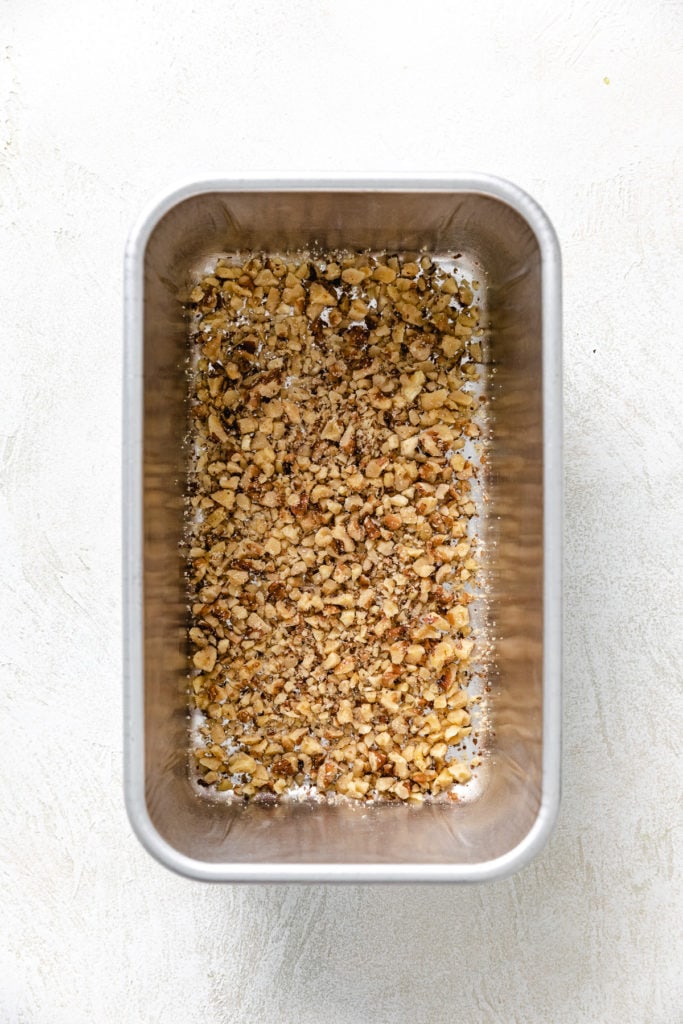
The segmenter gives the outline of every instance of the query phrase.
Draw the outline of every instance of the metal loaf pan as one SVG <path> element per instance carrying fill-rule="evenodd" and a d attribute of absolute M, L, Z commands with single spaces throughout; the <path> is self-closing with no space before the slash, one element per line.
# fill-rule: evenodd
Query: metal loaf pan
<path fill-rule="evenodd" d="M 480 881 L 501 877 L 523 866 L 546 842 L 558 809 L 560 781 L 561 568 L 561 406 L 560 255 L 554 230 L 540 207 L 516 186 L 481 174 L 446 178 L 224 178 L 187 185 L 162 198 L 145 213 L 133 233 L 126 254 L 125 450 L 124 454 L 125 789 L 129 818 L 143 845 L 165 865 L 189 877 L 219 881 Z M 219 804 L 198 796 L 189 779 L 185 628 L 186 598 L 181 552 L 185 468 L 187 324 L 177 297 L 191 273 L 221 252 L 253 250 L 281 252 L 310 246 L 460 254 L 478 268 L 491 327 L 490 358 L 496 372 L 491 384 L 487 559 L 491 619 L 495 622 L 495 669 L 489 701 L 492 726 L 482 783 L 475 798 L 459 803 L 358 806 L 286 802 L 273 806 Z"/>

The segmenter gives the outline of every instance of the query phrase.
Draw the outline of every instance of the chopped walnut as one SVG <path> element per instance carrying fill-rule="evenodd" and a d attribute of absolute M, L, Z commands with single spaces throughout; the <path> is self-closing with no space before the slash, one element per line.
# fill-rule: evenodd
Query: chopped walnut
<path fill-rule="evenodd" d="M 300 253 L 221 261 L 189 292 L 192 329 L 191 421 L 194 450 L 188 495 L 188 570 L 191 619 L 189 627 L 191 701 L 203 718 L 193 756 L 200 783 L 240 799 L 305 791 L 358 801 L 419 801 L 447 793 L 470 778 L 470 768 L 454 754 L 472 730 L 468 684 L 478 646 L 469 611 L 478 571 L 476 548 L 468 523 L 477 511 L 472 488 L 478 467 L 466 456 L 468 439 L 479 437 L 475 383 L 483 356 L 475 289 L 426 255 L 416 259 L 336 252 L 324 259 Z"/>

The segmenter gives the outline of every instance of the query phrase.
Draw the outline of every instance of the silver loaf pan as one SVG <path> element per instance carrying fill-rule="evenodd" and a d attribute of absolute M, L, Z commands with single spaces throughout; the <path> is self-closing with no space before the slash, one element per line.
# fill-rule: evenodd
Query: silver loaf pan
<path fill-rule="evenodd" d="M 125 791 L 130 822 L 142 843 L 161 863 L 186 876 L 215 881 L 483 881 L 505 876 L 528 862 L 546 843 L 558 809 L 560 785 L 561 559 L 561 315 L 559 246 L 549 219 L 529 196 L 510 183 L 483 175 L 458 175 L 448 178 L 221 178 L 189 184 L 159 199 L 141 218 L 128 243 L 125 270 L 124 619 L 125 641 Z M 495 668 L 489 702 L 492 725 L 481 786 L 476 798 L 458 803 L 358 806 L 284 802 L 276 806 L 232 805 L 199 797 L 188 774 L 186 631 L 187 600 L 179 545 L 183 527 L 183 487 L 186 476 L 186 325 L 177 296 L 193 273 L 221 252 L 253 250 L 280 252 L 310 247 L 460 253 L 484 283 L 490 335 L 491 382 L 487 557 L 490 617 L 495 623 Z"/>

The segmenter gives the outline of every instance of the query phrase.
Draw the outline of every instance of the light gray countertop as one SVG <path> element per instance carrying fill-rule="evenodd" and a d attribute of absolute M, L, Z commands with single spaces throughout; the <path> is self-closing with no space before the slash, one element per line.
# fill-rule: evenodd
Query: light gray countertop
<path fill-rule="evenodd" d="M 136 1024 L 140 1022 L 234 1024 L 484 1024 L 672 1024 L 683 1019 L 681 859 L 681 406 L 680 129 L 675 102 L 681 86 L 681 9 L 668 2 L 460 4 L 292 0 L 286 4 L 102 3 L 32 1 L 4 6 L 0 64 L 1 296 L 5 365 L 0 415 L 2 568 L 2 695 L 0 699 L 0 1021 L 12 1024 Z M 120 501 L 122 252 L 126 233 L 146 200 L 175 181 L 222 171 L 448 171 L 484 170 L 514 180 L 542 203 L 558 230 L 564 257 L 566 463 L 564 799 L 556 833 L 537 861 L 512 879 L 481 887 L 209 887 L 174 877 L 151 860 L 131 834 L 121 799 Z"/>

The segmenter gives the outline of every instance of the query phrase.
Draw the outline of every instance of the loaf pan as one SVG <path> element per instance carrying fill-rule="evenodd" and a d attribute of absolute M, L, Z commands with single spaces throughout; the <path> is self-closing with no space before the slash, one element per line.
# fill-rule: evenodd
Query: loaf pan
<path fill-rule="evenodd" d="M 513 184 L 483 174 L 448 177 L 220 178 L 186 185 L 160 198 L 144 213 L 130 237 L 125 260 L 124 500 L 125 794 L 131 824 L 146 849 L 166 866 L 188 877 L 219 881 L 432 881 L 473 882 L 501 878 L 526 864 L 545 844 L 557 813 L 560 789 L 561 669 L 561 317 L 559 246 L 551 224 L 536 202 Z M 489 616 L 494 639 L 487 706 L 490 723 L 477 794 L 458 802 L 356 806 L 348 803 L 283 802 L 272 806 L 218 802 L 199 796 L 188 771 L 187 649 L 187 597 L 181 548 L 187 457 L 187 324 L 179 298 L 190 280 L 222 252 L 285 252 L 313 247 L 458 255 L 481 279 L 490 327 L 486 566 Z"/>

